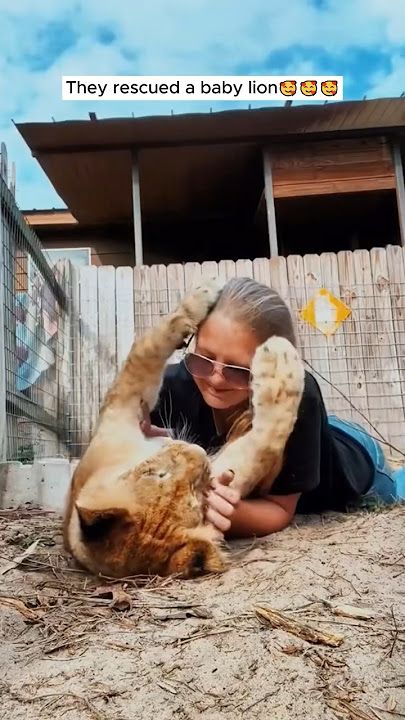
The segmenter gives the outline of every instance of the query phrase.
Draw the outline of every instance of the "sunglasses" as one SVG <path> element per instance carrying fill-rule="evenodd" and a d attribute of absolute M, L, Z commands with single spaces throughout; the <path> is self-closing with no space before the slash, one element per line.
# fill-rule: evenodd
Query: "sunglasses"
<path fill-rule="evenodd" d="M 226 364 L 214 361 L 197 353 L 188 351 L 184 354 L 183 358 L 185 366 L 189 373 L 196 378 L 205 379 L 213 375 L 216 368 L 220 368 L 221 374 L 224 380 L 236 389 L 246 389 L 250 386 L 251 373 L 248 368 Z"/>

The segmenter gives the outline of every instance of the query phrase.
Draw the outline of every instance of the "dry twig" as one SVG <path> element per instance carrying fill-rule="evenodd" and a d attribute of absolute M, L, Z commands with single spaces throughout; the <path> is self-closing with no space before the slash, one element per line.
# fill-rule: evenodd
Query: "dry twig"
<path fill-rule="evenodd" d="M 329 633 L 325 633 L 299 622 L 280 612 L 269 607 L 259 606 L 255 606 L 254 610 L 259 619 L 263 620 L 269 623 L 271 627 L 282 629 L 310 643 L 319 643 L 334 647 L 340 646 L 344 640 L 343 636 Z"/>

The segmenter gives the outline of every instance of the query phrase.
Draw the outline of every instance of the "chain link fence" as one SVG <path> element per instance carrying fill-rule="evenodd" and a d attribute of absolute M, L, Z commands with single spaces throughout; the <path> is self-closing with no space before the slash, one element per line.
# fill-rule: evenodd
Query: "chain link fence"
<path fill-rule="evenodd" d="M 2 331 L 0 343 L 0 410 L 2 421 L 1 459 L 31 462 L 37 457 L 56 456 L 67 453 L 69 407 L 68 402 L 69 371 L 70 329 L 69 322 L 69 264 L 62 263 L 52 268 L 33 230 L 26 224 L 4 179 L 0 176 L 0 316 Z"/>

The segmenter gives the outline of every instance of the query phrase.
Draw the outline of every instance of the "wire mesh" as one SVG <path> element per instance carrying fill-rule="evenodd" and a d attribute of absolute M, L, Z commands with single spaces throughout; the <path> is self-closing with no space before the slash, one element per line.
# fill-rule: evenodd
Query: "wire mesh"
<path fill-rule="evenodd" d="M 68 301 L 65 274 L 56 268 L 51 269 L 36 235 L 26 224 L 5 181 L 0 176 L 0 233 L 2 269 L 2 286 L 0 290 L 4 328 L 3 340 L 5 377 L 0 379 L 0 395 L 5 398 L 6 428 L 5 459 L 31 462 L 38 457 L 66 454 L 68 409 L 65 396 L 59 391 L 68 385 L 68 369 L 66 361 L 66 350 L 71 339 L 66 334 L 66 316 L 68 312 Z"/>

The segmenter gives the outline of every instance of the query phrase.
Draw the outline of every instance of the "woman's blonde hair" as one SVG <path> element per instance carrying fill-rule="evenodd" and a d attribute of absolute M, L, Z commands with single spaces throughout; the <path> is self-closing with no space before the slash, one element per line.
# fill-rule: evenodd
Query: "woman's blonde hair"
<path fill-rule="evenodd" d="M 296 340 L 291 313 L 287 305 L 275 290 L 248 277 L 237 277 L 229 280 L 223 288 L 213 312 L 221 312 L 226 314 L 234 320 L 250 328 L 256 336 L 260 344 L 269 338 L 275 335 L 287 338 L 296 348 Z M 233 423 L 227 437 L 229 442 L 245 434 L 252 426 L 252 413 L 249 409 L 240 413 Z"/>

